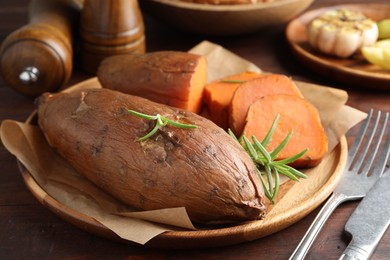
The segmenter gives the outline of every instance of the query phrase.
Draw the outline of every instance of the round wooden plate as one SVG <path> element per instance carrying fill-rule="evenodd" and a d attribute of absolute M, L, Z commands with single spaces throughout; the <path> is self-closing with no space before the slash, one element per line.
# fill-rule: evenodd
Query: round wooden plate
<path fill-rule="evenodd" d="M 306 9 L 314 0 L 278 0 L 265 3 L 242 4 L 230 5 L 219 5 L 192 3 L 174 0 L 143 0 L 139 2 L 142 10 L 148 13 L 153 17 L 173 27 L 179 28 L 185 31 L 200 34 L 220 36 L 229 36 L 246 34 L 255 32 L 263 28 L 281 24 L 288 21 Z"/>
<path fill-rule="evenodd" d="M 295 19 L 289 22 L 286 28 L 286 35 L 287 41 L 291 47 L 292 51 L 298 59 L 309 68 L 322 75 L 327 76 L 349 85 L 353 85 L 373 89 L 390 90 L 390 72 L 382 69 L 374 65 L 368 64 L 361 55 L 356 55 L 350 58 L 343 59 L 329 56 L 321 53 L 315 50 L 309 46 L 307 32 L 307 27 L 311 20 L 327 10 L 334 9 L 339 9 L 343 8 L 362 12 L 368 17 L 376 21 L 386 18 L 390 11 L 390 5 L 384 4 L 374 4 L 366 3 L 364 4 L 349 4 L 326 7 L 309 11 L 299 16 Z"/>
<path fill-rule="evenodd" d="M 298 182 L 288 181 L 281 186 L 275 205 L 267 204 L 267 215 L 264 220 L 254 221 L 238 224 L 234 226 L 229 226 L 191 231 L 170 231 L 161 234 L 149 241 L 145 246 L 161 248 L 193 248 L 223 246 L 240 243 L 257 239 L 271 234 L 281 230 L 291 225 L 304 217 L 317 207 L 331 194 L 339 180 L 343 171 L 347 156 L 347 142 L 345 137 L 342 137 L 336 148 L 325 157 L 321 164 L 314 168 L 310 169 L 307 173 L 309 177 Z M 91 217 L 67 207 L 56 200 L 48 192 L 41 188 L 29 172 L 18 162 L 25 183 L 29 189 L 39 202 L 64 220 L 80 228 L 97 235 L 116 240 L 127 242 L 120 238 L 110 230 Z M 88 88 L 100 86 L 96 78 L 92 78 L 76 85 L 67 91 L 78 88 Z M 26 123 L 36 124 L 37 116 L 35 111 L 28 119 Z"/>

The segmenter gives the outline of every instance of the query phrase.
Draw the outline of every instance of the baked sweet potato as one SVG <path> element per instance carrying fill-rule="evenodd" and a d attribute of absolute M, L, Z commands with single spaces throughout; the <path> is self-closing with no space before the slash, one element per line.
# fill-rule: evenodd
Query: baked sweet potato
<path fill-rule="evenodd" d="M 241 136 L 245 123 L 245 119 L 251 104 L 252 104 L 260 98 L 268 95 L 283 94 L 295 95 L 301 97 L 302 95 L 292 79 L 284 75 L 278 74 L 268 74 L 242 83 L 235 91 L 229 107 L 229 126 L 234 133 L 238 136 Z"/>
<path fill-rule="evenodd" d="M 251 105 L 247 114 L 244 131 L 244 135 L 251 139 L 252 134 L 259 140 L 263 140 L 271 126 L 275 118 L 279 115 L 279 119 L 278 124 L 267 149 L 271 151 L 275 149 L 290 132 L 292 132 L 291 138 L 286 146 L 279 154 L 277 159 L 282 160 L 294 155 L 308 148 L 308 151 L 300 158 L 291 164 L 293 167 L 312 167 L 318 165 L 326 154 L 328 146 L 328 140 L 324 129 L 321 123 L 318 111 L 309 101 L 297 96 L 280 94 L 281 95 L 270 95 L 259 99 Z"/>
<path fill-rule="evenodd" d="M 134 95 L 143 97 L 156 102 L 187 110 L 195 113 L 199 113 L 201 108 L 203 92 L 207 79 L 207 63 L 205 58 L 201 56 L 185 52 L 173 51 L 160 51 L 158 52 L 152 52 L 140 55 L 138 54 L 126 54 L 109 57 L 102 61 L 98 69 L 97 75 L 99 80 L 103 87 Z"/>
<path fill-rule="evenodd" d="M 251 159 L 239 144 L 224 131 L 209 120 L 191 112 L 156 103 L 140 97 L 129 95 L 103 88 L 80 91 L 70 93 L 44 94 L 38 101 L 38 122 L 49 144 L 54 148 L 79 172 L 105 191 L 127 204 L 141 210 L 150 210 L 185 206 L 191 220 L 198 223 L 216 223 L 260 219 L 264 217 L 263 190 L 254 165 Z M 151 115 L 159 114 L 170 119 L 183 123 L 197 125 L 197 129 L 183 129 L 168 125 L 161 128 L 151 137 L 142 142 L 138 140 L 154 127 L 155 122 L 143 119 L 129 113 L 128 109 Z"/>
<path fill-rule="evenodd" d="M 229 112 L 229 106 L 231 102 L 233 96 L 235 92 L 239 85 L 246 81 L 262 76 L 263 75 L 255 72 L 246 71 L 233 75 L 229 76 L 219 80 L 216 80 L 206 85 L 204 91 L 204 102 L 209 113 L 210 119 L 219 126 L 226 130 L 227 130 L 228 126 Z"/>

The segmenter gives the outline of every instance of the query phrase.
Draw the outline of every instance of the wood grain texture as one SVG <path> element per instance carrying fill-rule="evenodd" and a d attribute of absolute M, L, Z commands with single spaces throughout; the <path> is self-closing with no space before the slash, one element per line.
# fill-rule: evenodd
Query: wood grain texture
<path fill-rule="evenodd" d="M 209 36 L 213 35 L 222 36 L 236 36 L 248 33 L 252 33 L 262 28 L 269 27 L 281 24 L 292 18 L 308 7 L 314 0 L 282 0 L 272 1 L 265 3 L 260 2 L 258 3 L 239 5 L 216 5 L 192 3 L 180 1 L 164 0 L 144 0 L 139 2 L 146 12 L 160 21 L 169 25 L 187 32 L 204 34 Z"/>
<path fill-rule="evenodd" d="M 303 14 L 291 21 L 288 25 L 286 31 L 286 38 L 293 52 L 298 59 L 310 69 L 324 75 L 338 80 L 342 82 L 372 89 L 390 90 L 390 72 L 382 69 L 377 66 L 369 64 L 362 55 L 358 54 L 352 56 L 348 58 L 342 59 L 323 54 L 315 50 L 309 45 L 307 35 L 307 27 L 311 20 L 327 10 L 343 8 L 360 12 L 362 12 L 368 17 L 375 21 L 387 18 L 390 10 L 390 5 L 378 4 L 353 4 L 319 8 Z"/>
<path fill-rule="evenodd" d="M 45 0 L 33 0 L 29 6 L 29 23 L 9 34 L 2 43 L 0 51 L 0 64 L 2 76 L 7 83 L 9 85 L 19 92 L 31 96 L 36 96 L 46 91 L 53 91 L 64 85 L 71 76 L 73 65 L 73 40 L 74 28 L 76 17 L 76 11 L 71 7 L 62 3 Z M 20 75 L 30 67 L 37 69 L 36 80 L 27 83 L 20 79 Z"/>
<path fill-rule="evenodd" d="M 145 53 L 145 37 L 143 17 L 139 7 L 138 0 L 112 0 L 108 1 L 104 0 L 85 0 L 80 15 L 80 22 L 79 27 L 80 29 L 82 65 L 85 71 L 95 75 L 98 66 L 103 59 L 110 56 L 128 53 Z"/>
<path fill-rule="evenodd" d="M 17 166 L 15 158 L 0 145 L 0 258 L 11 259 L 122 259 L 130 258 L 143 259 L 274 259 L 288 259 L 318 212 L 318 208 L 306 217 L 289 227 L 269 236 L 240 244 L 220 248 L 175 250 L 146 248 L 117 242 L 88 233 L 66 222 L 40 204 L 26 187 Z M 263 29 L 258 32 L 238 37 L 206 37 L 211 41 L 221 45 L 246 59 L 251 61 L 264 70 L 288 75 L 298 80 L 345 89 L 349 95 L 348 105 L 367 112 L 371 108 L 390 111 L 390 93 L 386 91 L 376 91 L 360 88 L 353 84 L 343 83 L 334 79 L 315 73 L 297 61 L 291 52 L 285 40 L 284 32 L 286 23 L 267 29 Z M 349 216 L 357 206 L 357 202 L 349 202 L 336 209 L 328 221 L 308 254 L 307 259 L 337 259 L 351 239 L 343 235 L 342 230 Z M 144 13 L 147 51 L 168 50 L 176 50 L 187 51 L 204 39 L 204 37 L 176 30 L 159 22 Z M 9 119 L 24 121 L 34 109 L 34 100 L 18 94 L 0 78 L 0 120 Z M 28 22 L 27 15 L 27 6 L 30 0 L 0 0 L 0 41 L 2 42 L 7 35 Z M 390 253 L 390 232 L 387 230 L 371 260 L 387 260 Z M 75 56 L 75 68 L 69 81 L 64 87 L 72 85 L 85 79 L 91 77 L 80 70 L 79 56 Z M 309 9 L 314 9 L 325 6 L 341 4 L 339 0 L 316 0 Z M 364 3 L 368 0 L 351 0 L 347 2 Z M 376 0 L 377 3 L 387 4 L 389 0 Z M 356 131 L 352 130 L 347 137 L 355 135 Z"/>

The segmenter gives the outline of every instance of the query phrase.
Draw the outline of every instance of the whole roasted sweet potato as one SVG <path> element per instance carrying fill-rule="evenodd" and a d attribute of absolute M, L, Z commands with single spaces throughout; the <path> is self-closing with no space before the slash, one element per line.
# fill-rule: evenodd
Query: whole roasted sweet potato
<path fill-rule="evenodd" d="M 79 172 L 105 191 L 129 205 L 142 210 L 149 210 L 174 207 L 185 207 L 191 219 L 199 223 L 216 223 L 260 219 L 264 217 L 265 211 L 262 186 L 251 159 L 238 143 L 220 128 L 210 121 L 193 113 L 160 104 L 138 97 L 107 89 L 91 89 L 71 93 L 45 94 L 38 100 L 38 111 L 39 125 L 45 135 L 48 142 Z M 129 113 L 128 108 L 149 115 L 159 114 L 174 121 L 199 126 L 194 129 L 183 129 L 168 125 L 161 128 L 151 137 L 143 141 L 138 140 L 154 127 L 155 121 L 142 119 Z"/>
<path fill-rule="evenodd" d="M 201 109 L 203 93 L 207 78 L 207 63 L 205 57 L 185 52 L 175 51 L 159 51 L 142 54 L 126 54 L 108 57 L 100 65 L 97 74 L 99 80 L 103 87 L 129 94 L 143 97 L 156 102 L 191 111 L 192 112 L 199 113 Z"/>

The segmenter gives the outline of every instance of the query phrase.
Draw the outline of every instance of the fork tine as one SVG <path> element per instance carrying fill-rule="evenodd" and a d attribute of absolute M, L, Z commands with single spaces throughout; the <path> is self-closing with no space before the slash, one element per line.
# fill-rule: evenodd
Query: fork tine
<path fill-rule="evenodd" d="M 359 152 L 358 158 L 355 160 L 355 164 L 353 167 L 355 171 L 359 172 L 359 168 L 360 169 L 363 162 L 367 163 L 366 162 L 365 158 L 367 154 L 367 153 L 376 133 L 380 118 L 381 114 L 381 111 L 378 111 L 377 114 L 376 118 L 372 119 L 375 120 L 375 121 L 371 129 L 371 132 L 366 134 L 368 135 L 365 145 L 360 149 L 364 149 L 363 150 Z"/>
<path fill-rule="evenodd" d="M 348 168 L 351 168 L 352 164 L 355 169 L 359 169 L 361 164 L 361 162 L 365 155 L 365 151 L 359 153 L 359 157 L 360 158 L 356 159 L 358 152 L 359 148 L 362 146 L 362 142 L 365 136 L 370 124 L 372 118 L 373 112 L 371 108 L 367 117 L 364 125 L 360 128 L 359 132 L 356 136 L 354 143 L 352 145 L 348 154 Z M 369 134 L 370 136 L 368 140 L 367 139 L 366 147 L 368 147 L 372 140 L 373 136 L 373 134 L 376 130 L 376 126 L 378 122 L 378 116 L 374 125 L 374 126 Z M 378 114 L 380 114 L 380 111 L 378 111 Z"/>
<path fill-rule="evenodd" d="M 373 112 L 373 110 L 371 109 L 366 117 L 364 125 L 361 126 L 358 133 L 357 134 L 355 139 L 351 146 L 350 146 L 348 154 L 348 162 L 347 169 L 350 168 L 351 165 L 353 161 L 353 158 L 355 158 L 359 145 L 360 146 L 366 131 L 367 131 Z"/>
<path fill-rule="evenodd" d="M 390 154 L 390 130 L 388 126 L 390 119 L 389 113 L 386 113 L 383 121 L 383 125 L 378 126 L 382 112 L 378 111 L 378 115 L 376 119 L 372 118 L 373 110 L 370 110 L 367 117 L 358 131 L 354 141 L 349 150 L 345 172 L 336 187 L 333 193 L 329 198 L 311 225 L 296 249 L 293 253 L 290 259 L 303 259 L 323 225 L 335 208 L 345 201 L 360 199 L 366 196 L 367 193 L 376 182 L 379 176 L 382 175 L 384 170 L 389 168 L 388 161 Z M 379 171 L 371 174 L 376 176 L 367 178 L 364 174 L 358 174 L 358 171 L 361 166 L 362 159 L 366 157 L 366 154 L 370 147 L 373 139 L 376 139 L 373 145 L 375 151 L 369 155 L 375 162 L 370 161 L 368 169 L 375 163 L 372 170 Z M 371 121 L 375 121 L 374 126 L 369 128 Z M 374 133 L 379 128 L 379 134 Z M 382 151 L 378 152 L 381 147 L 382 145 Z M 352 164 L 354 169 L 350 169 Z M 386 142 L 383 138 L 386 137 Z"/>
<path fill-rule="evenodd" d="M 390 153 L 390 131 L 387 135 L 387 139 L 385 144 L 383 147 L 382 153 L 381 154 L 377 160 L 377 164 L 375 166 L 373 170 L 373 174 L 375 174 L 379 176 L 385 171 L 386 165 L 389 159 Z M 389 113 L 387 113 L 387 120 L 389 116 Z"/>
<path fill-rule="evenodd" d="M 383 137 L 386 132 L 389 115 L 389 113 L 385 113 L 384 119 L 382 127 L 379 135 L 378 136 L 377 141 L 375 147 L 370 154 L 370 155 L 369 159 L 367 159 L 365 166 L 362 170 L 363 175 L 364 174 L 368 174 L 370 170 L 372 164 L 375 158 Z M 378 159 L 377 160 L 376 166 L 374 168 L 374 172 L 372 173 L 377 173 L 379 177 L 380 176 L 384 170 L 385 167 L 388 159 L 390 147 L 390 132 L 387 136 L 387 140 Z"/>

